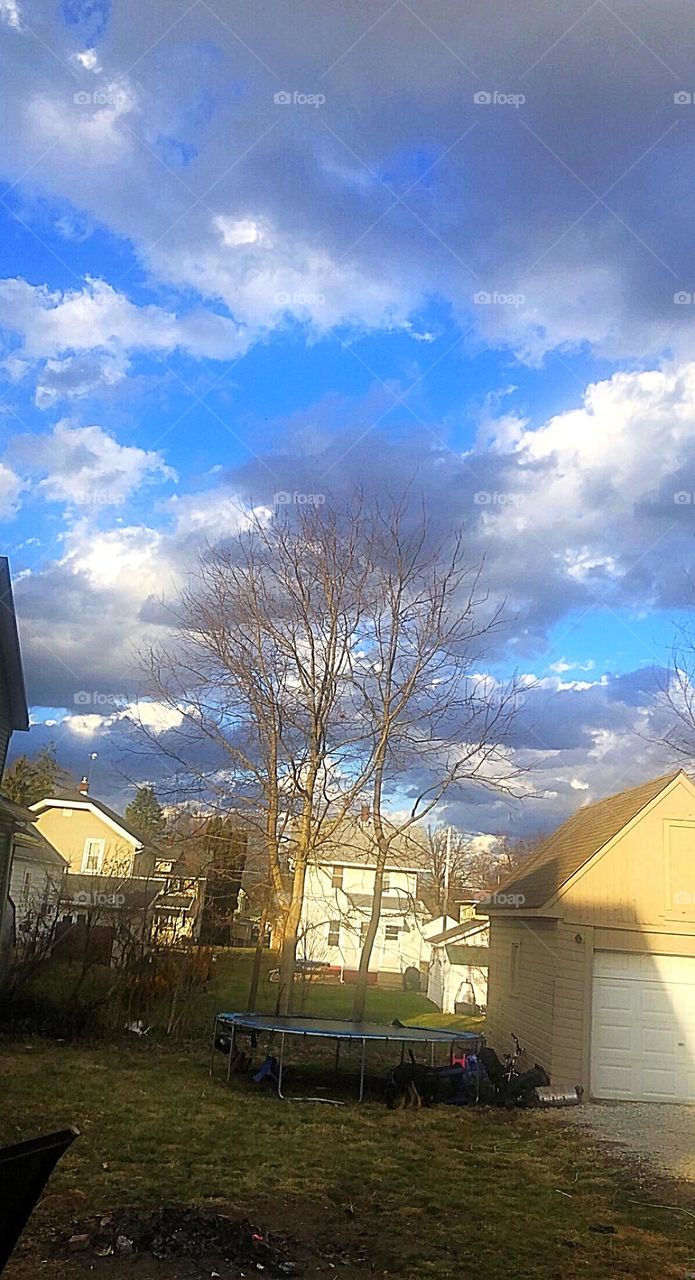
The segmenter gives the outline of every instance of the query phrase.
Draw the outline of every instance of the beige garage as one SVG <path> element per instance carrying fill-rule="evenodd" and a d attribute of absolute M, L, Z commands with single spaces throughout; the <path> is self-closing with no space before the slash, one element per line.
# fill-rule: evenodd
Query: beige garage
<path fill-rule="evenodd" d="M 490 917 L 489 981 L 487 1035 L 499 1053 L 510 1049 L 512 1033 L 518 1035 L 531 1057 L 544 1065 L 555 1082 L 579 1083 L 595 1098 L 695 1102 L 695 786 L 682 770 L 582 808 L 540 846 L 536 854 L 481 907 Z"/>

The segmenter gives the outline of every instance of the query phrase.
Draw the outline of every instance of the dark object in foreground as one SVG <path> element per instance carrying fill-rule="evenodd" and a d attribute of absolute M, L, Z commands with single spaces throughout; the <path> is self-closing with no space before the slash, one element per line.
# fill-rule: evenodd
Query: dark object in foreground
<path fill-rule="evenodd" d="M 9 1146 L 0 1149 L 0 1272 L 4 1269 L 45 1185 L 57 1162 L 79 1134 L 77 1128 L 71 1128 Z"/>
<path fill-rule="evenodd" d="M 298 1265 L 289 1255 L 289 1242 L 283 1237 L 272 1234 L 264 1235 L 246 1219 L 235 1219 L 213 1211 L 200 1210 L 193 1207 L 172 1205 L 162 1207 L 150 1213 L 127 1212 L 100 1219 L 98 1230 L 89 1232 L 89 1245 L 98 1256 L 150 1254 L 157 1259 L 197 1259 L 213 1257 L 263 1271 L 272 1276 L 294 1276 L 300 1273 Z"/>

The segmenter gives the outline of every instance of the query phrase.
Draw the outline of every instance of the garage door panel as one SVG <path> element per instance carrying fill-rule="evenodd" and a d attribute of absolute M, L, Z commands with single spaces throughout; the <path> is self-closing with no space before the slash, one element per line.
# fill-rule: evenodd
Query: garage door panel
<path fill-rule="evenodd" d="M 600 952 L 595 954 L 592 1013 L 591 1092 L 595 1097 L 695 1102 L 695 957 L 642 956 L 640 954 Z"/>
<path fill-rule="evenodd" d="M 638 984 L 640 1011 L 646 1016 L 652 1015 L 658 1018 L 663 1018 L 672 1023 L 674 1016 L 674 997 L 671 987 L 666 984 L 662 985 L 652 982 L 643 982 Z"/>
<path fill-rule="evenodd" d="M 629 1051 L 632 1047 L 632 1028 L 628 1026 L 609 1026 L 603 1025 L 597 1030 L 598 1042 L 603 1051 Z"/>

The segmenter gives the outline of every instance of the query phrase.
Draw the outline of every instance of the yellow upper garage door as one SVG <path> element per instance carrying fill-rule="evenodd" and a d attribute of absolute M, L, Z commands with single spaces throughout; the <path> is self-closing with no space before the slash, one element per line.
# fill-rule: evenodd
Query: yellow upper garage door
<path fill-rule="evenodd" d="M 695 1102 L 695 958 L 596 951 L 594 958 L 591 1061 L 591 1095 L 597 1098 L 654 1101 Z"/>

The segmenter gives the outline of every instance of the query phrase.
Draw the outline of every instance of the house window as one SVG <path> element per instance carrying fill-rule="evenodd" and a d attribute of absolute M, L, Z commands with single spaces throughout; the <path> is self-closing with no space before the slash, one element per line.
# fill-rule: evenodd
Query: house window
<path fill-rule="evenodd" d="M 511 993 L 514 997 L 519 994 L 520 962 L 520 952 L 521 944 L 517 942 L 511 944 L 510 953 L 510 987 Z"/>
<path fill-rule="evenodd" d="M 385 939 L 388 941 L 397 941 L 399 937 L 399 927 L 396 925 L 386 925 L 385 930 Z"/>
<path fill-rule="evenodd" d="M 360 925 L 360 942 L 363 946 L 366 940 L 368 926 L 368 921 L 362 921 Z"/>
<path fill-rule="evenodd" d="M 332 877 L 331 883 L 333 888 L 338 889 L 343 889 L 343 880 L 344 868 L 341 866 L 333 866 Z"/>
<path fill-rule="evenodd" d="M 391 888 L 391 878 L 388 873 L 384 873 L 383 878 L 383 892 L 388 893 Z"/>
<path fill-rule="evenodd" d="M 31 889 L 31 870 L 25 870 L 22 890 L 22 897 L 25 901 L 29 898 Z"/>
<path fill-rule="evenodd" d="M 332 947 L 339 946 L 340 938 L 340 920 L 334 921 L 329 922 L 328 931 L 328 945 Z"/>
<path fill-rule="evenodd" d="M 82 872 L 90 874 L 98 874 L 101 870 L 104 854 L 104 849 L 105 843 L 104 839 L 87 838 L 85 842 L 83 854 Z"/>

